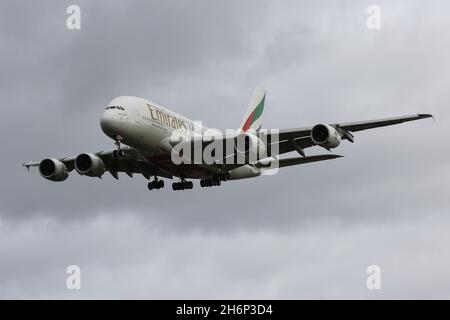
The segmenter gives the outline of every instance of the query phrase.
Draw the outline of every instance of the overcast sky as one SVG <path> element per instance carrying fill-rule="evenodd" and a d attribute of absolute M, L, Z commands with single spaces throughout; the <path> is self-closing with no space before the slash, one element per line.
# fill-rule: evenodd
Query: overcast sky
<path fill-rule="evenodd" d="M 448 147 L 450 106 L 450 3 L 446 1 L 205 1 L 26 1 L 8 0 L 0 2 L 0 92 L 3 104 L 0 120 L 0 139 L 2 150 L 0 190 L 0 298 L 289 298 L 450 298 L 450 196 L 450 151 Z M 103 180 L 73 175 L 64 183 L 52 183 L 41 178 L 35 169 L 29 173 L 20 165 L 25 161 L 113 149 L 113 142 L 100 131 L 99 118 L 107 103 L 118 95 L 135 95 L 147 98 L 212 128 L 234 128 L 239 126 L 252 93 L 257 84 L 268 89 L 263 125 L 267 128 L 299 127 L 324 122 L 345 122 L 419 113 L 434 113 L 436 121 L 429 119 L 356 134 L 355 144 L 344 142 L 335 152 L 345 158 L 283 169 L 277 175 L 225 183 L 220 187 L 173 192 L 167 180 L 165 189 L 149 192 L 144 178 L 121 175 L 118 182 L 107 174 Z M 73 292 L 66 288 L 66 266 L 74 264 L 82 267 L 82 290 Z M 382 289 L 373 291 L 366 289 L 366 267 L 375 264 L 382 268 Z M 66 7 L 73 3 L 81 7 L 81 30 L 66 29 Z M 381 30 L 366 29 L 367 8 L 371 3 L 381 7 Z M 308 153 L 327 153 L 319 148 Z"/>

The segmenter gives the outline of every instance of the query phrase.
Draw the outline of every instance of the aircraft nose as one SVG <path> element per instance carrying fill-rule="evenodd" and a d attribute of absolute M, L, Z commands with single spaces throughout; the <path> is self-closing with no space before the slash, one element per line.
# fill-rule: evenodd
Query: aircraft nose
<path fill-rule="evenodd" d="M 103 132 L 107 135 L 111 137 L 116 136 L 118 133 L 119 127 L 118 129 L 118 124 L 119 120 L 114 112 L 110 111 L 111 110 L 106 110 L 102 115 L 100 121 L 100 125 Z"/>

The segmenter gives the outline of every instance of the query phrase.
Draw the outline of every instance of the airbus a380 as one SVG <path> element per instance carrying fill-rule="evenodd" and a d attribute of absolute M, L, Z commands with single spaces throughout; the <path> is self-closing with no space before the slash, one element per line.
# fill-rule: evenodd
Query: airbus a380
<path fill-rule="evenodd" d="M 208 128 L 198 125 L 193 121 L 143 98 L 128 96 L 117 97 L 108 104 L 101 117 L 100 124 L 102 131 L 115 142 L 116 148 L 109 152 L 83 153 L 79 155 L 59 158 L 48 158 L 38 162 L 29 162 L 22 165 L 28 168 L 37 166 L 41 176 L 51 181 L 65 181 L 73 169 L 81 175 L 100 178 L 107 171 L 118 180 L 118 173 L 123 172 L 131 177 L 135 174 L 141 174 L 150 181 L 147 186 L 149 190 L 164 188 L 164 178 L 172 179 L 179 178 L 172 186 L 173 190 L 193 189 L 192 179 L 199 179 L 201 187 L 219 186 L 222 181 L 258 177 L 275 163 L 277 168 L 339 158 L 339 155 L 329 154 L 306 156 L 305 149 L 316 146 L 330 150 L 339 146 L 342 140 L 354 141 L 354 132 L 432 117 L 430 114 L 420 114 L 375 120 L 333 124 L 318 124 L 309 127 L 274 130 L 261 130 L 262 118 L 266 94 L 264 89 L 256 88 L 240 127 L 234 133 L 222 136 L 209 134 Z M 187 157 L 178 149 L 181 141 L 186 145 L 193 145 L 198 141 L 202 150 L 206 150 L 215 142 L 227 150 L 212 150 L 213 161 L 187 161 L 175 162 L 174 153 L 180 160 Z M 284 158 L 279 156 L 291 152 L 297 152 L 297 156 Z M 255 157 L 248 156 L 256 153 Z M 231 144 L 232 148 L 225 148 Z M 244 143 L 238 143 L 243 139 Z"/>

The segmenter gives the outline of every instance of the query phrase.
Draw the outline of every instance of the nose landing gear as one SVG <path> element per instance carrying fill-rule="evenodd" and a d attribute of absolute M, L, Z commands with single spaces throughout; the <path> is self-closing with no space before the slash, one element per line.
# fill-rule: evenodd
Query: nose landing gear
<path fill-rule="evenodd" d="M 120 135 L 117 135 L 116 138 L 115 144 L 117 148 L 117 149 L 113 151 L 113 156 L 114 158 L 123 157 L 125 156 L 125 152 L 121 147 L 121 143 L 123 139 Z"/>

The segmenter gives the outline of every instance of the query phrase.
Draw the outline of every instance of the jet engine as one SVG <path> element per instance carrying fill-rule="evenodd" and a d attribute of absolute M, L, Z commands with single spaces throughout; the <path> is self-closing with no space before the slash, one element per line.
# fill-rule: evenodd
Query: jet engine
<path fill-rule="evenodd" d="M 240 167 L 239 167 L 228 172 L 227 176 L 227 180 L 233 180 L 249 178 L 256 177 L 262 174 L 260 169 L 250 165 L 245 165 Z"/>
<path fill-rule="evenodd" d="M 67 179 L 69 175 L 69 171 L 64 163 L 57 159 L 52 158 L 48 158 L 41 161 L 39 165 L 39 171 L 42 177 L 51 181 L 63 181 Z"/>
<path fill-rule="evenodd" d="M 335 148 L 339 146 L 341 141 L 341 136 L 337 130 L 333 127 L 327 124 L 317 124 L 312 128 L 311 133 L 311 138 L 314 143 L 327 149 Z"/>
<path fill-rule="evenodd" d="M 106 167 L 102 159 L 95 155 L 90 153 L 84 153 L 77 156 L 75 160 L 75 168 L 80 174 L 92 177 L 100 177 L 106 171 Z"/>

